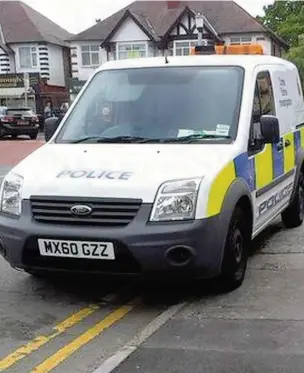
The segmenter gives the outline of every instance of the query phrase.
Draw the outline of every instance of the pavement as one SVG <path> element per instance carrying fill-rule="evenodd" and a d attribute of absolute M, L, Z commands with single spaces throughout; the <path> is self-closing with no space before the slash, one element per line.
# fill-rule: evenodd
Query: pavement
<path fill-rule="evenodd" d="M 78 373 L 183 373 L 187 372 L 208 373 L 303 373 L 304 355 L 304 227 L 286 231 L 278 218 L 271 226 L 256 239 L 253 245 L 246 279 L 242 287 L 232 293 L 218 294 L 212 289 L 212 283 L 164 285 L 82 278 L 68 278 L 45 281 L 11 269 L 5 261 L 0 258 L 0 371 L 19 373 L 35 372 Z M 5 174 L 18 158 L 26 156 L 32 147 L 42 146 L 40 141 L 31 146 L 19 141 L 0 141 L 0 175 Z"/>
<path fill-rule="evenodd" d="M 8 137 L 0 140 L 0 177 L 3 176 L 3 171 L 10 168 L 11 166 L 15 165 L 28 155 L 31 153 L 44 143 L 44 135 L 41 133 L 39 133 L 37 140 L 30 140 L 25 136 L 19 136 L 16 140 L 12 140 Z"/>

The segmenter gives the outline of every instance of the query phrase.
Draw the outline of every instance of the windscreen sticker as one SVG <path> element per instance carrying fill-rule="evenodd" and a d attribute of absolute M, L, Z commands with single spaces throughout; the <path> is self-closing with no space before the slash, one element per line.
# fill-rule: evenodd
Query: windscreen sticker
<path fill-rule="evenodd" d="M 216 131 L 216 135 L 221 136 L 229 136 L 230 126 L 225 124 L 217 124 Z"/>
<path fill-rule="evenodd" d="M 65 178 L 78 179 L 98 179 L 119 180 L 128 181 L 131 177 L 133 174 L 132 172 L 128 172 L 105 170 L 64 170 L 59 173 L 58 173 L 56 177 L 61 179 Z"/>
<path fill-rule="evenodd" d="M 205 133 L 205 131 L 200 130 L 200 131 L 188 129 L 179 129 L 178 136 L 179 137 L 183 137 L 195 135 L 204 135 Z"/>

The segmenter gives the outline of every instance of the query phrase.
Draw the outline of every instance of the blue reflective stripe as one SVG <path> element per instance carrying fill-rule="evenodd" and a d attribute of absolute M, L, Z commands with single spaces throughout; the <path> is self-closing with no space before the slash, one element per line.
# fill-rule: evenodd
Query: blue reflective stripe
<path fill-rule="evenodd" d="M 301 133 L 300 131 L 296 131 L 294 134 L 295 150 L 295 154 L 297 157 L 297 152 L 300 150 L 301 146 Z"/>
<path fill-rule="evenodd" d="M 255 174 L 254 158 L 249 158 L 247 153 L 248 152 L 241 154 L 235 158 L 234 163 L 235 164 L 236 176 L 240 178 L 243 178 L 247 183 L 251 192 L 252 192 L 256 189 Z"/>
<path fill-rule="evenodd" d="M 236 177 L 244 179 L 248 185 L 251 192 L 254 192 L 256 189 L 256 177 L 255 156 L 249 158 L 246 151 L 235 158 L 234 161 L 235 169 L 236 173 Z M 277 179 L 284 174 L 284 151 L 278 151 L 277 146 L 272 144 L 273 176 L 273 180 Z M 301 138 L 304 134 L 299 130 L 294 132 L 294 146 L 296 155 L 301 148 Z M 265 167 L 264 169 L 259 171 L 265 171 Z M 280 140 L 283 141 L 283 138 Z M 271 170 L 268 171 L 271 172 Z"/>
<path fill-rule="evenodd" d="M 284 155 L 283 150 L 279 151 L 278 152 L 277 146 L 273 144 L 272 146 L 273 162 L 273 171 L 274 179 L 275 179 L 283 175 L 284 173 Z"/>

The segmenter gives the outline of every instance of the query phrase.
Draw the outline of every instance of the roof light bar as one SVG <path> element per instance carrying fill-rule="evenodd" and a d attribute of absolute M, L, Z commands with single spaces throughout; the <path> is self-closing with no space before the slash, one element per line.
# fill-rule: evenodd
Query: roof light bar
<path fill-rule="evenodd" d="M 262 55 L 264 54 L 263 47 L 259 44 L 252 44 L 248 45 L 217 45 L 201 46 L 197 46 L 193 47 L 191 51 L 191 55 L 203 55 L 218 54 L 241 55 Z"/>

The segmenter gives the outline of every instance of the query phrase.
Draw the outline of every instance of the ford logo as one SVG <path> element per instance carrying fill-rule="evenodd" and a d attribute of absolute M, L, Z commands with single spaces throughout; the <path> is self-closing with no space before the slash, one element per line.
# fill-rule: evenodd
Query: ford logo
<path fill-rule="evenodd" d="M 84 205 L 73 205 L 70 210 L 73 215 L 82 216 L 86 216 L 91 214 L 92 212 L 92 208 L 90 206 Z"/>

